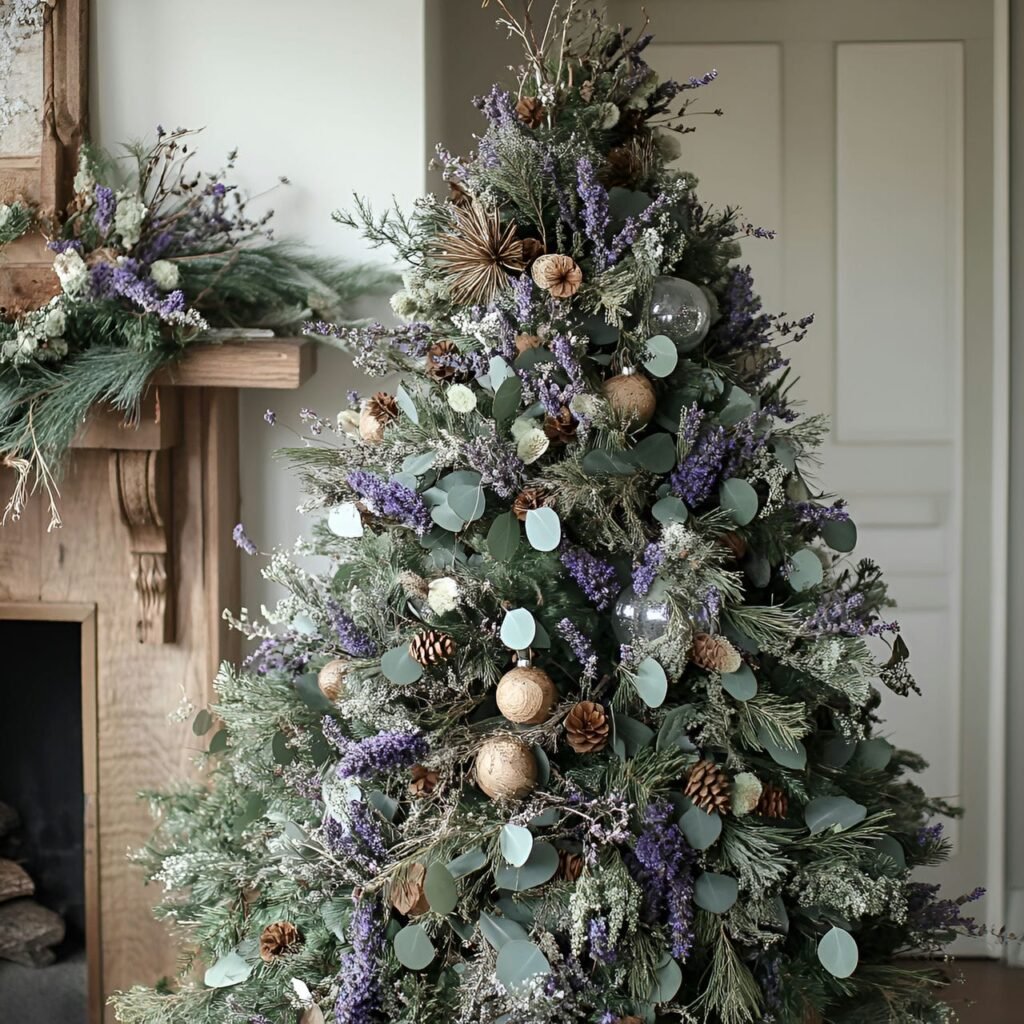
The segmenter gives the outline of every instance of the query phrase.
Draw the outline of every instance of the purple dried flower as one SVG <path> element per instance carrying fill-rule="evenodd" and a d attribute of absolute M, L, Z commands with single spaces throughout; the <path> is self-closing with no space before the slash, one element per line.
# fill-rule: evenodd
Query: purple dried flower
<path fill-rule="evenodd" d="M 482 483 L 490 488 L 501 498 L 509 498 L 515 495 L 522 487 L 525 475 L 525 465 L 508 442 L 491 434 L 484 434 L 474 438 L 462 446 L 462 455 L 473 469 L 481 474 Z"/>
<path fill-rule="evenodd" d="M 932 843 L 936 843 L 942 840 L 943 836 L 944 826 L 942 822 L 937 822 L 931 825 L 921 827 L 918 831 L 916 838 L 917 844 L 923 847 Z"/>
<path fill-rule="evenodd" d="M 940 886 L 936 884 L 920 883 L 910 883 L 908 887 L 908 924 L 913 931 L 943 945 L 947 940 L 946 933 L 955 931 L 974 936 L 981 934 L 982 929 L 973 918 L 962 916 L 961 909 L 964 904 L 977 901 L 985 895 L 986 890 L 980 887 L 956 899 L 939 899 Z"/>
<path fill-rule="evenodd" d="M 591 918 L 588 924 L 588 940 L 590 957 L 597 963 L 604 965 L 612 964 L 617 960 L 618 954 L 616 946 L 609 940 L 609 928 L 607 919 L 602 916 Z"/>
<path fill-rule="evenodd" d="M 254 542 L 249 538 L 242 523 L 238 523 L 234 528 L 232 532 L 232 537 L 237 547 L 250 556 L 258 554 L 258 549 Z"/>
<path fill-rule="evenodd" d="M 520 327 L 524 327 L 533 320 L 533 292 L 534 286 L 530 273 L 526 273 L 512 279 L 511 291 Z"/>
<path fill-rule="evenodd" d="M 824 596 L 821 602 L 805 620 L 803 626 L 808 631 L 819 635 L 878 636 L 888 632 L 898 632 L 898 623 L 894 622 L 872 621 L 874 616 L 864 610 L 864 595 L 859 592 L 846 594 L 841 591 L 836 591 Z"/>
<path fill-rule="evenodd" d="M 378 649 L 376 644 L 368 634 L 334 601 L 328 601 L 327 608 L 332 627 L 339 643 L 345 652 L 354 657 L 366 658 L 374 656 Z"/>
<path fill-rule="evenodd" d="M 267 408 L 263 416 L 266 423 L 272 426 L 276 424 L 276 414 L 273 409 Z"/>
<path fill-rule="evenodd" d="M 591 642 L 569 618 L 564 618 L 556 624 L 556 632 L 567 644 L 582 668 L 582 672 L 579 681 L 581 685 L 585 685 L 593 681 L 597 676 L 597 654 Z"/>
<path fill-rule="evenodd" d="M 599 182 L 592 162 L 589 157 L 583 156 L 576 161 L 577 192 L 582 205 L 583 231 L 593 248 L 593 257 L 596 268 L 600 271 L 606 269 L 611 261 L 606 238 L 611 220 L 608 193 Z"/>
<path fill-rule="evenodd" d="M 792 502 L 791 507 L 800 523 L 808 524 L 818 530 L 826 522 L 845 522 L 850 518 L 845 499 L 839 499 L 829 506 L 823 506 L 808 501 Z"/>
<path fill-rule="evenodd" d="M 474 98 L 473 105 L 482 112 L 492 127 L 509 127 L 516 123 L 515 103 L 510 92 L 502 88 L 498 84 L 494 84 L 486 95 Z"/>
<path fill-rule="evenodd" d="M 339 990 L 334 1012 L 334 1024 L 380 1024 L 384 1021 L 381 964 L 385 947 L 384 932 L 376 904 L 368 898 L 358 902 L 348 930 L 348 938 L 353 949 L 342 957 L 338 978 Z"/>
<path fill-rule="evenodd" d="M 717 69 L 712 69 L 700 77 L 689 76 L 687 83 L 682 87 L 685 89 L 694 89 L 709 85 L 718 77 Z"/>
<path fill-rule="evenodd" d="M 77 239 L 61 239 L 47 242 L 47 248 L 56 253 L 64 253 L 72 250 L 81 253 L 83 248 L 81 241 Z"/>
<path fill-rule="evenodd" d="M 693 902 L 695 854 L 676 824 L 672 823 L 673 809 L 668 801 L 660 800 L 648 805 L 644 814 L 644 826 L 628 863 L 634 876 L 644 891 L 644 913 L 647 920 L 666 923 L 670 930 L 672 955 L 685 962 L 694 943 Z"/>
<path fill-rule="evenodd" d="M 387 847 L 381 830 L 380 819 L 369 805 L 361 800 L 352 800 L 347 803 L 342 819 L 329 814 L 325 818 L 323 828 L 324 839 L 328 849 L 361 869 L 369 875 L 377 874 L 387 857 Z"/>
<path fill-rule="evenodd" d="M 646 547 L 640 562 L 634 565 L 632 580 L 633 590 L 642 597 L 648 593 L 665 558 L 665 551 L 658 542 L 651 542 Z"/>
<path fill-rule="evenodd" d="M 592 554 L 582 547 L 571 546 L 564 548 L 560 556 L 560 561 L 591 603 L 599 610 L 604 610 L 611 604 L 620 589 L 615 567 Z"/>
<path fill-rule="evenodd" d="M 94 205 L 93 220 L 96 227 L 102 236 L 106 236 L 112 225 L 117 203 L 113 190 L 103 185 L 96 185 L 94 191 Z"/>
<path fill-rule="evenodd" d="M 430 513 L 422 497 L 414 490 L 395 480 L 387 480 L 376 474 L 363 470 L 356 470 L 348 474 L 347 483 L 363 498 L 368 510 L 373 514 L 398 521 L 422 536 L 432 527 Z"/>
<path fill-rule="evenodd" d="M 324 735 L 338 747 L 342 755 L 336 769 L 338 777 L 344 779 L 354 778 L 364 779 L 400 768 L 408 767 L 422 759 L 427 753 L 429 748 L 426 739 L 419 731 L 405 732 L 384 732 L 360 741 L 343 740 L 340 745 L 335 742 L 337 738 L 333 730 L 329 736 L 325 720 Z"/>

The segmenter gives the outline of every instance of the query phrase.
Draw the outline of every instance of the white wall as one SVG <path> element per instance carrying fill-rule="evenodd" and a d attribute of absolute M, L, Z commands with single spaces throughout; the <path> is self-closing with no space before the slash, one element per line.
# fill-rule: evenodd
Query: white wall
<path fill-rule="evenodd" d="M 329 214 L 359 192 L 381 207 L 395 197 L 406 206 L 423 191 L 425 176 L 424 0 L 307 0 L 295 5 L 276 0 L 94 0 L 92 5 L 91 126 L 93 138 L 108 149 L 127 139 L 152 138 L 156 125 L 204 127 L 195 166 L 216 171 L 229 149 L 240 149 L 236 179 L 254 195 L 273 185 L 281 174 L 293 182 L 268 196 L 278 237 L 298 237 L 328 253 L 380 261 L 387 255 L 367 252 L 356 234 L 332 222 Z M 343 406 L 346 389 L 366 386 L 341 354 L 321 349 L 319 373 L 298 392 L 248 391 L 241 398 L 241 474 L 242 518 L 251 536 L 264 549 L 290 542 L 311 525 L 295 511 L 301 495 L 287 468 L 271 458 L 273 450 L 295 440 L 283 427 L 269 428 L 262 419 L 265 408 L 274 407 L 280 424 L 299 426 L 298 411 L 305 406 L 330 415 Z M 272 595 L 252 559 L 243 563 L 243 603 L 255 611 Z M 370 312 L 384 316 L 386 304 Z"/>

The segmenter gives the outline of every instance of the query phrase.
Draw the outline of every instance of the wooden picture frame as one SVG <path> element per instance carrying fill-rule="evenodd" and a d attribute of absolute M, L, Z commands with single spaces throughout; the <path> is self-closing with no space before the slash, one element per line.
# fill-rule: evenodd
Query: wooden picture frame
<path fill-rule="evenodd" d="M 72 197 L 79 150 L 88 126 L 88 0 L 38 0 L 39 21 L 16 22 L 15 0 L 0 0 L 0 14 L 5 18 L 7 59 L 0 62 L 0 76 L 7 73 L 9 80 L 0 79 L 0 114 L 13 112 L 21 118 L 22 131 L 8 131 L 14 151 L 0 151 L 0 203 L 23 199 L 37 207 L 43 215 L 62 212 Z M 40 235 L 34 233 L 9 245 L 0 258 L 0 305 L 9 309 L 37 308 L 55 293 L 56 282 L 51 269 L 52 255 L 47 252 Z M 43 76 L 39 86 L 30 80 L 36 72 Z"/>

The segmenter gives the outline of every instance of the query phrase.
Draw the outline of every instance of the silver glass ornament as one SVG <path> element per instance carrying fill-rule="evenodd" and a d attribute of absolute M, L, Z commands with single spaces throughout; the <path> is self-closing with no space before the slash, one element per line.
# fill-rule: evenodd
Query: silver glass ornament
<path fill-rule="evenodd" d="M 683 353 L 696 348 L 707 335 L 711 321 L 711 311 L 708 298 L 700 287 L 681 278 L 663 276 L 657 278 L 654 283 L 650 307 L 652 330 L 668 337 L 674 341 Z"/>
<path fill-rule="evenodd" d="M 615 603 L 611 618 L 613 632 L 620 643 L 627 644 L 640 640 L 655 641 L 664 636 L 669 626 L 671 615 L 671 606 L 662 594 L 657 592 L 660 588 L 655 587 L 646 595 L 638 595 L 631 586 L 621 592 Z"/>

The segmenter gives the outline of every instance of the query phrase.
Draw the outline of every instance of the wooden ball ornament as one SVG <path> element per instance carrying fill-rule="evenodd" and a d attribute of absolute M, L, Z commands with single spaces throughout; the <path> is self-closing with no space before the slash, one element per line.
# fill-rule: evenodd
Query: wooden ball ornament
<path fill-rule="evenodd" d="M 538 765 L 532 750 L 524 741 L 510 734 L 499 734 L 487 738 L 480 747 L 475 762 L 478 787 L 491 799 L 522 799 L 535 787 L 538 777 Z"/>
<path fill-rule="evenodd" d="M 497 685 L 496 696 L 497 705 L 503 716 L 510 721 L 519 724 L 535 725 L 546 721 L 558 697 L 557 691 L 551 678 L 543 669 L 529 665 L 519 665 L 502 676 Z"/>
<path fill-rule="evenodd" d="M 649 378 L 633 370 L 626 371 L 605 381 L 603 385 L 603 393 L 613 410 L 623 418 L 628 418 L 634 426 L 646 426 L 653 418 L 656 408 L 656 395 L 654 387 Z"/>
<path fill-rule="evenodd" d="M 324 665 L 319 671 L 317 679 L 319 688 L 325 697 L 332 702 L 335 702 L 343 696 L 345 691 L 344 683 L 347 672 L 347 663 L 341 659 L 333 659 Z"/>

